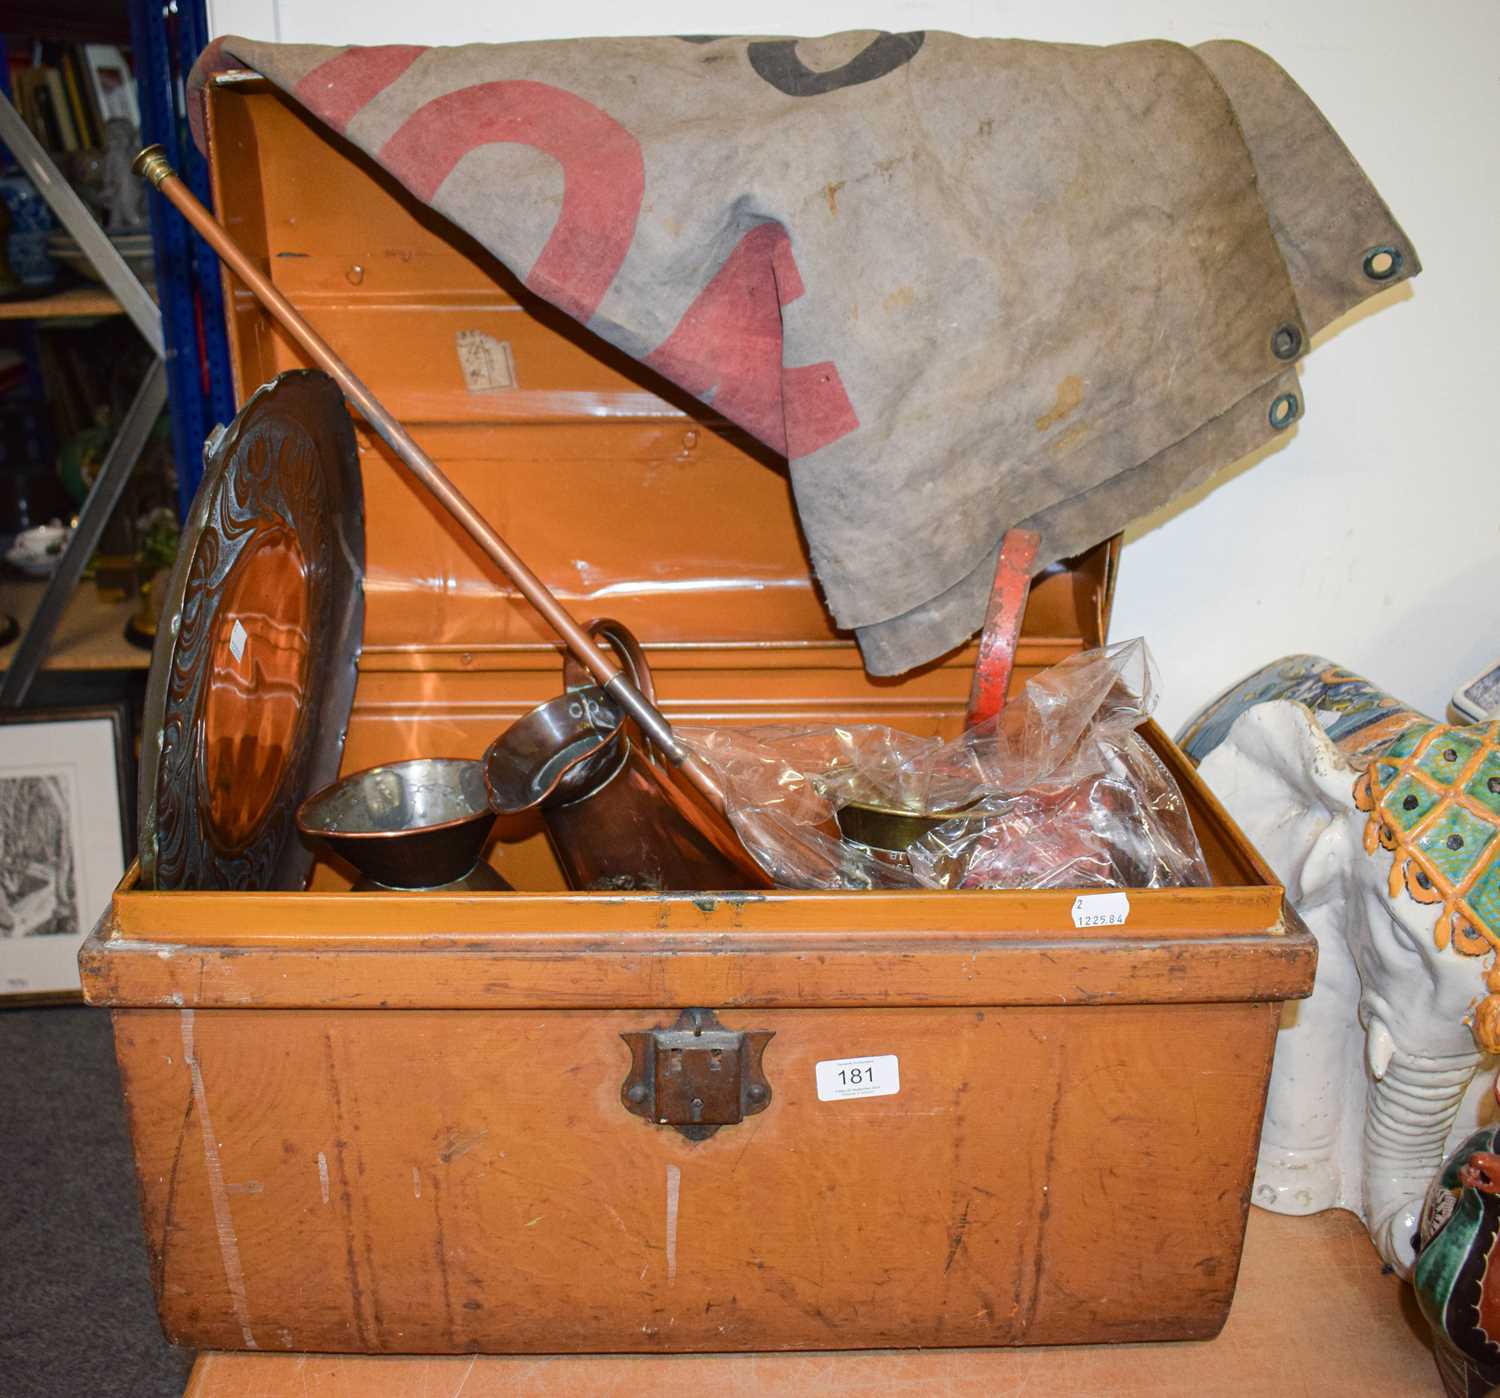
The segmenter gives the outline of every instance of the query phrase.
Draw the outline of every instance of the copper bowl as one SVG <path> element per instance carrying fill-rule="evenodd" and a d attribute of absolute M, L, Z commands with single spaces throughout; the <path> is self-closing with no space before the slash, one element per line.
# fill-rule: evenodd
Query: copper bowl
<path fill-rule="evenodd" d="M 297 811 L 297 829 L 354 865 L 369 882 L 392 889 L 430 889 L 457 882 L 474 871 L 496 817 L 489 804 L 482 763 L 476 760 L 422 758 L 366 769 L 318 791 L 304 801 Z M 490 887 L 507 887 L 497 876 Z"/>

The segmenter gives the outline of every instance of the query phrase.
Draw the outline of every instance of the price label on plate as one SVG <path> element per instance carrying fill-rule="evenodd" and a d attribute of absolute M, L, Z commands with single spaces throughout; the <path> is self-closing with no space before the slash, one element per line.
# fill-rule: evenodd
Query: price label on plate
<path fill-rule="evenodd" d="M 819 1101 L 829 1101 L 897 1094 L 900 1089 L 899 1063 L 896 1055 L 882 1055 L 868 1057 L 821 1061 L 815 1064 L 817 1093 Z"/>
<path fill-rule="evenodd" d="M 1124 925 L 1129 913 L 1129 903 L 1127 893 L 1120 891 L 1107 893 L 1078 895 L 1072 906 L 1072 918 L 1075 928 L 1117 925 Z"/>

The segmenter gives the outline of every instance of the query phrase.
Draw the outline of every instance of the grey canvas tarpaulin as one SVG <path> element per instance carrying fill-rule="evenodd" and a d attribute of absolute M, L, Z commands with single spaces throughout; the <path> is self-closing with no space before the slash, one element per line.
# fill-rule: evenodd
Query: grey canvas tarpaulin
<path fill-rule="evenodd" d="M 788 457 L 800 519 L 827 603 L 838 625 L 854 630 L 872 673 L 895 674 L 947 652 L 981 625 L 1003 531 L 1021 523 L 1041 534 L 1038 567 L 1106 538 L 1288 427 L 1302 411 L 1294 364 L 1313 334 L 1369 295 L 1420 270 L 1413 247 L 1320 112 L 1270 59 L 1244 44 L 1147 42 L 1106 48 L 865 31 L 814 40 L 725 38 L 598 39 L 446 48 L 281 46 L 225 37 L 200 57 L 194 80 L 233 66 L 258 70 L 496 254 L 526 285 Z"/>

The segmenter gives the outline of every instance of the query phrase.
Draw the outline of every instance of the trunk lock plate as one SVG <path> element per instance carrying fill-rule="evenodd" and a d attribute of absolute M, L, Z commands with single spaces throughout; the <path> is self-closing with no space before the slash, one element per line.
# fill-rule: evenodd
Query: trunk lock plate
<path fill-rule="evenodd" d="M 628 1111 L 658 1125 L 670 1125 L 690 1140 L 704 1140 L 723 1126 L 737 1124 L 746 1116 L 765 1110 L 773 1093 L 762 1072 L 762 1054 L 774 1032 L 725 1029 L 712 1009 L 685 1008 L 672 1027 L 622 1033 L 621 1037 L 632 1050 L 632 1068 L 621 1089 L 621 1102 Z"/>

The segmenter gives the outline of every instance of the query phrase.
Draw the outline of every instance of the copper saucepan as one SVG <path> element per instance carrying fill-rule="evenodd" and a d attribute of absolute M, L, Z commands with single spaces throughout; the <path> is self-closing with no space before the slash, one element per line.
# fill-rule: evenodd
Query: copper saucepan
<path fill-rule="evenodd" d="M 723 839 L 716 823 L 671 778 L 643 735 L 632 733 L 625 715 L 571 658 L 564 663 L 565 692 L 515 721 L 486 751 L 484 765 L 491 806 L 498 815 L 538 812 L 570 888 L 582 890 L 718 891 L 768 887 L 769 880 L 735 840 Z M 601 618 L 588 626 L 589 635 L 610 645 L 639 692 L 655 705 L 654 684 L 643 652 L 632 634 L 619 622 Z"/>

